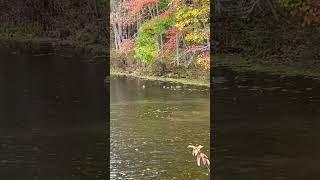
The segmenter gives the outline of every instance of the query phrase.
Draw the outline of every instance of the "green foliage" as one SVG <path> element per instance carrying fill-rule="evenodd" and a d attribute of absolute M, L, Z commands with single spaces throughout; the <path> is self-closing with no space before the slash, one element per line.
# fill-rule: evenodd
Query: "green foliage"
<path fill-rule="evenodd" d="M 40 26 L 39 24 L 33 23 L 35 24 L 24 25 L 18 26 L 9 24 L 5 24 L 0 27 L 0 34 L 5 36 L 12 37 L 22 37 L 27 38 L 42 37 L 45 35 L 44 31 Z"/>
<path fill-rule="evenodd" d="M 115 8 L 111 17 L 113 24 L 112 29 L 113 31 L 115 48 L 119 51 L 123 50 L 122 46 L 129 40 L 135 40 L 134 48 L 127 49 L 124 51 L 130 51 L 134 50 L 136 58 L 147 64 L 153 63 L 158 60 L 167 61 L 174 61 L 176 66 L 188 66 L 193 63 L 198 63 L 203 65 L 204 69 L 209 69 L 209 49 L 210 44 L 209 39 L 210 25 L 209 21 L 210 7 L 210 0 L 193 0 L 189 1 L 177 0 L 124 0 Z"/>
<path fill-rule="evenodd" d="M 299 7 L 302 3 L 302 1 L 300 0 L 281 0 L 279 1 L 282 6 L 289 9 L 295 8 Z"/>
<path fill-rule="evenodd" d="M 159 2 L 159 10 L 162 11 L 167 10 L 169 7 L 169 5 L 167 5 L 171 2 L 169 0 L 166 0 Z"/>
<path fill-rule="evenodd" d="M 303 17 L 301 18 L 303 21 L 303 25 L 313 25 L 311 24 L 319 25 L 320 23 L 320 9 L 319 2 L 316 0 L 311 0 L 307 1 L 301 0 L 279 0 L 280 5 L 293 16 L 298 17 Z"/>
<path fill-rule="evenodd" d="M 154 60 L 158 55 L 159 44 L 154 38 L 152 34 L 152 31 L 148 30 L 138 34 L 136 47 L 135 50 L 135 57 L 142 60 L 143 62 L 148 63 Z"/>
<path fill-rule="evenodd" d="M 164 32 L 170 27 L 171 27 L 174 22 L 174 17 L 172 16 L 167 17 L 169 18 L 163 18 L 159 17 L 146 22 L 143 24 L 138 33 L 136 44 L 135 53 L 135 57 L 142 60 L 143 62 L 148 63 L 152 62 L 158 58 L 159 56 L 159 43 L 157 39 L 158 35 L 159 35 Z"/>

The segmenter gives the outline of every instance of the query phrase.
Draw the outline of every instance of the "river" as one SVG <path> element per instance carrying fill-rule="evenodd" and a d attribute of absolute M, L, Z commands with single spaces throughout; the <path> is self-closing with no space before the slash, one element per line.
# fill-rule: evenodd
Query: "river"
<path fill-rule="evenodd" d="M 104 61 L 90 61 L 84 58 L 70 58 L 46 55 L 32 55 L 1 52 L 0 61 L 0 169 L 1 179 L 19 180 L 24 179 L 43 179 L 50 180 L 73 179 L 81 180 L 94 179 L 108 179 L 107 172 L 109 160 L 107 144 L 108 140 L 107 105 L 107 89 L 103 83 L 107 68 Z M 252 73 L 236 74 L 226 70 L 215 70 L 217 83 L 213 83 L 214 125 L 211 133 L 214 134 L 214 179 L 219 180 L 274 180 L 315 179 L 319 177 L 318 164 L 320 157 L 320 124 L 319 120 L 320 112 L 320 84 L 316 81 L 300 78 L 288 78 Z M 209 155 L 210 130 L 209 119 L 209 89 L 155 81 L 148 81 L 129 78 L 114 77 L 110 79 L 111 137 L 111 179 L 209 179 L 207 170 L 203 167 L 198 167 L 187 146 L 192 143 L 204 145 L 203 152 Z"/>
<path fill-rule="evenodd" d="M 196 159 L 191 154 L 191 149 L 186 148 L 190 144 L 199 144 L 204 145 L 203 152 L 210 157 L 210 92 L 208 88 L 204 88 L 156 81 L 149 81 L 145 80 L 121 77 L 112 77 L 110 83 L 111 87 L 110 92 L 111 103 L 110 104 L 111 112 L 111 179 L 209 179 L 208 170 L 204 166 L 198 167 L 196 163 Z"/>
<path fill-rule="evenodd" d="M 1 51 L 0 56 L 0 173 L 1 179 L 8 180 L 65 180 L 75 179 L 80 180 L 96 179 L 101 180 L 108 179 L 107 172 L 109 157 L 106 143 L 108 138 L 107 117 L 107 92 L 103 82 L 106 75 L 106 64 L 104 59 L 89 61 L 89 59 L 78 57 L 71 58 L 47 55 L 20 54 L 15 52 Z"/>
<path fill-rule="evenodd" d="M 319 179 L 320 143 L 320 123 L 319 119 L 320 115 L 320 83 L 315 81 L 297 77 L 288 78 L 254 73 L 234 73 L 222 68 L 214 70 L 216 79 L 224 79 L 223 83 L 216 83 L 213 88 L 214 118 L 214 149 L 215 169 L 214 174 L 215 180 L 299 180 L 303 179 L 314 180 Z"/>

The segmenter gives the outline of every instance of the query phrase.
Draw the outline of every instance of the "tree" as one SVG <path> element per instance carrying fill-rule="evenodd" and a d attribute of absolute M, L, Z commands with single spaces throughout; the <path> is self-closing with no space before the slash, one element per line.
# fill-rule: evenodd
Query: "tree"
<path fill-rule="evenodd" d="M 318 0 L 279 0 L 280 5 L 281 5 L 289 11 L 292 16 L 301 17 L 303 20 L 303 25 L 307 25 L 320 24 L 320 4 Z"/>
<path fill-rule="evenodd" d="M 209 50 L 210 46 L 209 37 L 209 12 L 210 0 L 194 0 L 190 1 L 182 0 L 125 0 L 120 2 L 113 1 L 113 11 L 111 15 L 111 22 L 113 30 L 113 35 L 114 47 L 118 50 L 122 47 L 121 43 L 133 42 L 135 57 L 146 63 L 152 63 L 160 59 L 175 62 L 176 65 L 183 65 L 187 66 L 193 63 L 197 63 L 206 69 L 209 69 Z"/>

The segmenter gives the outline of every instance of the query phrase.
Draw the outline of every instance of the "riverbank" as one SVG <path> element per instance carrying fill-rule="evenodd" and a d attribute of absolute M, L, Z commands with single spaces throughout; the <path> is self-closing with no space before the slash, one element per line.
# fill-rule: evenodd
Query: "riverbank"
<path fill-rule="evenodd" d="M 107 53 L 105 45 L 96 43 L 84 43 L 67 40 L 56 39 L 45 37 L 31 37 L 19 36 L 7 37 L 0 34 L 0 47 L 12 51 L 25 52 L 35 54 L 54 54 L 66 56 L 106 56 Z"/>
<path fill-rule="evenodd" d="M 172 61 L 166 60 L 158 60 L 151 63 L 145 63 L 139 60 L 134 57 L 133 53 L 129 54 L 118 53 L 114 51 L 111 51 L 110 68 L 111 66 L 111 75 L 129 76 L 137 78 L 152 80 L 157 80 L 161 81 L 179 83 L 199 86 L 203 86 L 210 87 L 210 70 L 205 70 L 195 63 L 190 64 L 189 66 L 185 66 L 173 64 Z"/>
<path fill-rule="evenodd" d="M 257 59 L 245 57 L 240 55 L 234 55 L 218 54 L 213 56 L 214 61 L 212 67 L 216 68 L 221 67 L 225 67 L 229 68 L 233 71 L 238 72 L 251 72 L 264 73 L 272 75 L 278 75 L 284 77 L 289 77 L 298 76 L 318 80 L 320 80 L 320 70 L 318 66 L 308 67 L 296 64 L 276 64 L 265 62 L 263 63 Z"/>
<path fill-rule="evenodd" d="M 303 24 L 301 17 L 291 16 L 286 8 L 282 7 L 281 4 L 274 4 L 279 16 L 276 18 L 265 14 L 263 8 L 258 9 L 246 18 L 217 18 L 217 21 L 212 25 L 217 29 L 213 35 L 213 67 L 221 66 L 225 66 L 237 72 L 248 71 L 258 72 L 283 76 L 300 76 L 315 79 L 320 79 L 320 48 L 319 43 L 320 39 L 319 26 L 318 24 L 309 25 Z"/>
<path fill-rule="evenodd" d="M 0 28 L 0 47 L 9 51 L 26 53 L 37 54 L 53 54 L 65 56 L 106 56 L 107 52 L 107 45 L 105 40 L 101 40 L 100 36 L 94 33 L 90 33 L 80 29 L 69 34 L 65 36 L 62 36 L 62 30 L 54 30 L 56 31 L 49 30 L 45 30 L 37 25 L 33 24 L 21 25 L 21 26 L 13 24 L 8 23 L 4 23 Z"/>
<path fill-rule="evenodd" d="M 172 78 L 164 76 L 159 76 L 145 75 L 133 72 L 134 73 L 130 73 L 122 71 L 121 70 L 112 68 L 110 72 L 110 75 L 113 76 L 125 76 L 142 79 L 155 81 L 159 81 L 175 83 L 179 83 L 187 85 L 201 86 L 204 87 L 210 87 L 210 85 L 209 81 L 201 80 L 197 80 L 182 78 Z"/>
<path fill-rule="evenodd" d="M 36 54 L 55 54 L 65 56 L 101 56 L 106 54 L 108 48 L 106 38 L 109 33 L 108 28 L 108 8 L 109 3 L 106 1 L 97 2 L 99 1 L 76 0 L 78 1 L 48 1 L 7 1 L 1 4 L 0 19 L 1 23 L 0 30 L 0 45 L 3 50 L 5 48 L 16 53 L 22 52 Z"/>

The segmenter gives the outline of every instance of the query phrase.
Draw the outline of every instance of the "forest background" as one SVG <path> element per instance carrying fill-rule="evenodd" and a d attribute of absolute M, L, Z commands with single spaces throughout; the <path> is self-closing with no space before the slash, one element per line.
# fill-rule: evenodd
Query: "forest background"
<path fill-rule="evenodd" d="M 120 72 L 128 74 L 139 74 L 202 80 L 209 79 L 210 56 L 213 66 L 221 64 L 225 66 L 244 66 L 254 67 L 256 63 L 263 66 L 280 65 L 313 69 L 320 66 L 320 29 L 320 0 L 221 0 L 211 1 L 211 10 L 209 0 L 100 0 L 27 0 L 23 1 L 15 0 L 0 0 L 0 46 L 35 52 L 50 51 L 77 54 L 82 53 L 97 56 L 109 55 L 106 47 L 111 47 L 111 66 L 114 72 Z M 210 41 L 210 22 L 213 30 Z M 110 35 L 110 42 L 106 41 Z M 108 11 L 110 5 L 110 17 Z"/>

